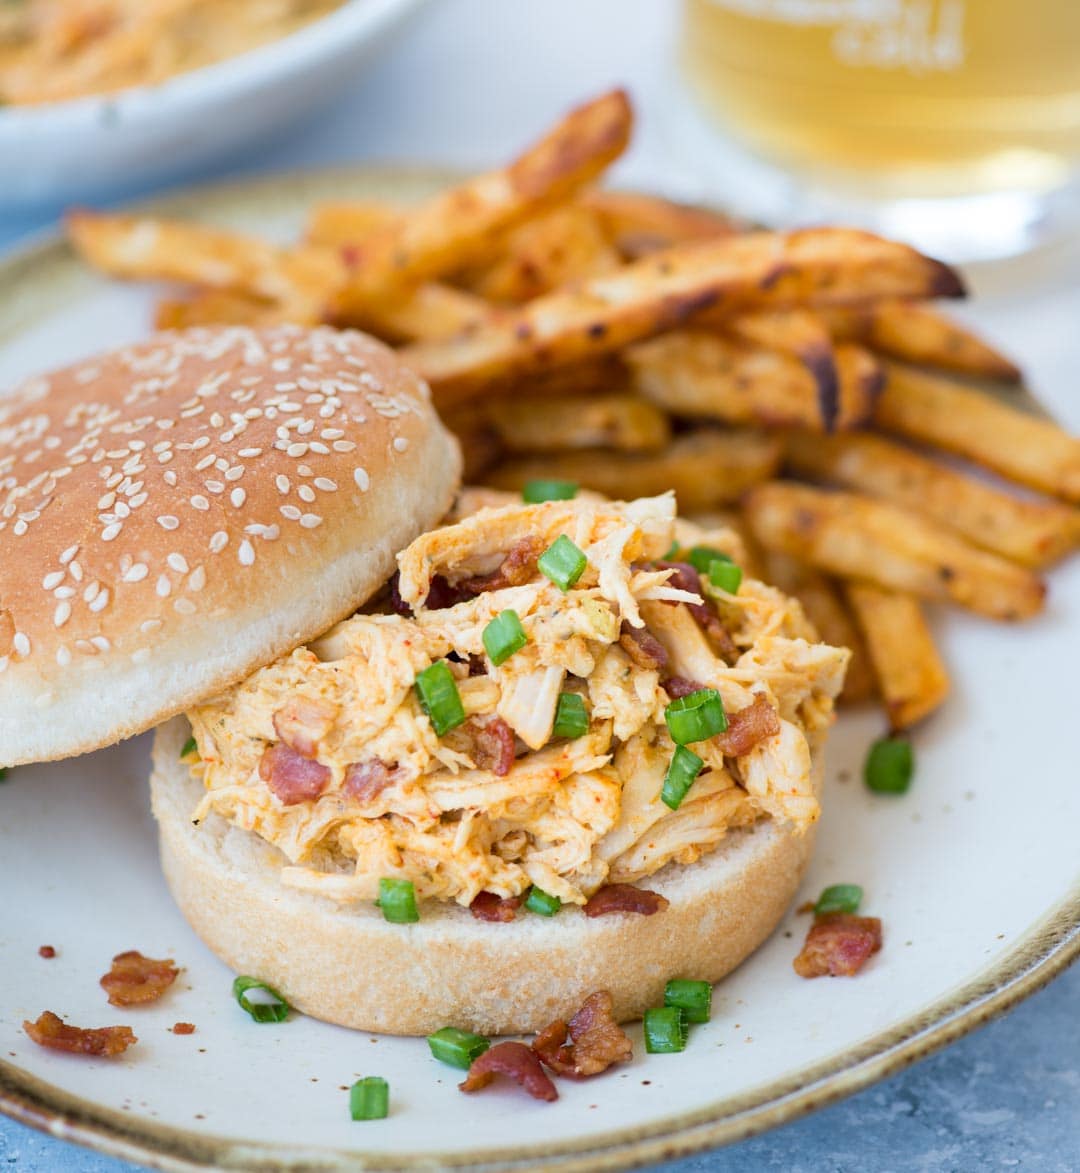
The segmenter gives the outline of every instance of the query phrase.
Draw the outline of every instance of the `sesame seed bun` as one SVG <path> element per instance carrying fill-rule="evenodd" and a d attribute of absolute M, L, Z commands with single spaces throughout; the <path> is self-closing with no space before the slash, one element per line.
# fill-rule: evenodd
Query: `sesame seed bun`
<path fill-rule="evenodd" d="M 190 729 L 180 717 L 155 733 L 151 797 L 159 827 L 162 867 L 175 901 L 199 937 L 236 972 L 258 977 L 278 990 L 294 1008 L 322 1020 L 365 1031 L 422 1036 L 449 1024 L 488 1035 L 539 1031 L 556 1017 L 569 1017 L 595 989 L 609 989 L 619 1021 L 640 1017 L 648 1007 L 662 1004 L 665 981 L 677 977 L 718 982 L 770 936 L 796 894 L 813 846 L 813 829 L 801 835 L 771 820 L 729 834 L 716 849 L 692 865 L 669 864 L 640 885 L 665 895 L 671 906 L 652 916 L 621 914 L 592 919 L 569 906 L 550 919 L 520 911 L 513 923 L 484 923 L 456 904 L 424 901 L 419 924 L 391 924 L 371 905 L 345 905 L 283 885 L 279 870 L 288 860 L 271 844 L 212 813 L 196 826 L 190 820 L 204 790 L 178 755 Z M 820 778 L 821 747 L 814 747 L 815 777 Z"/>
<path fill-rule="evenodd" d="M 0 766 L 60 758 L 99 748 L 153 726 L 321 633 L 366 600 L 391 574 L 396 552 L 438 521 L 450 504 L 460 470 L 459 448 L 435 416 L 426 385 L 380 343 L 360 333 L 282 326 L 271 329 L 200 329 L 165 334 L 29 381 L 0 403 Z"/>

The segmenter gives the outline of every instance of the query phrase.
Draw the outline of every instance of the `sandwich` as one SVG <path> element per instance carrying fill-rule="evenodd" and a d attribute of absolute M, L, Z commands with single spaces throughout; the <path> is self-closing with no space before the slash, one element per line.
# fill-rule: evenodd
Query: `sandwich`
<path fill-rule="evenodd" d="M 551 485 L 531 502 L 474 492 L 455 496 L 459 455 L 430 406 L 425 387 L 384 348 L 358 334 L 281 328 L 167 335 L 32 387 L 0 427 L 29 435 L 34 411 L 55 405 L 93 435 L 81 440 L 48 546 L 24 577 L 27 612 L 4 574 L 0 613 L 17 626 L 0 680 L 2 756 L 12 762 L 81 751 L 156 724 L 151 789 L 165 875 L 179 907 L 196 932 L 235 971 L 260 978 L 306 1014 L 358 1029 L 420 1035 L 450 1025 L 487 1034 L 532 1031 L 575 1010 L 592 990 L 608 990 L 618 1020 L 640 1016 L 674 976 L 718 981 L 770 935 L 795 894 L 812 847 L 824 744 L 849 652 L 820 643 L 797 603 L 742 571 L 746 554 L 734 532 L 679 520 L 672 494 L 621 503 Z M 76 395 L 100 380 L 113 389 L 108 405 L 75 408 Z M 0 533 L 0 556 L 14 547 L 14 512 Z M 78 565 L 80 592 L 54 601 Z M 74 704 L 62 730 L 40 730 Z"/>

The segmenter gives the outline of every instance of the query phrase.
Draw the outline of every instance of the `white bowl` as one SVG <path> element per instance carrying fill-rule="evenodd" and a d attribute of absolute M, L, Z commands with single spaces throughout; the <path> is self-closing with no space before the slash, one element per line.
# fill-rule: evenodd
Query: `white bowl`
<path fill-rule="evenodd" d="M 174 179 L 261 140 L 309 114 L 355 76 L 359 68 L 383 45 L 386 38 L 424 0 L 349 0 L 341 8 L 290 35 L 243 54 L 177 76 L 159 84 L 59 103 L 0 108 L 0 210 L 43 208 L 79 200 L 99 199 Z"/>

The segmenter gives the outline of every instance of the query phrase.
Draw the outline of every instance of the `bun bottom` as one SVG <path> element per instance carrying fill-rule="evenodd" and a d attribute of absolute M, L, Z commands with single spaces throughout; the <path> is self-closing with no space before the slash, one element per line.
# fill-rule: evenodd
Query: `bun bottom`
<path fill-rule="evenodd" d="M 577 908 L 565 908 L 553 919 L 521 914 L 512 923 L 485 923 L 457 905 L 425 904 L 419 924 L 392 925 L 372 906 L 346 906 L 282 885 L 278 873 L 284 857 L 267 842 L 212 815 L 195 827 L 189 818 L 203 791 L 178 756 L 188 732 L 186 720 L 176 719 L 157 730 L 151 788 L 165 876 L 180 911 L 209 948 L 237 972 L 264 979 L 303 1014 L 369 1032 L 423 1036 L 448 1024 L 487 1035 L 537 1032 L 557 1017 L 569 1017 L 593 990 L 609 989 L 619 1021 L 639 1018 L 648 1007 L 662 1004 L 664 983 L 675 976 L 715 982 L 735 968 L 770 935 L 794 897 L 812 850 L 813 830 L 800 837 L 770 822 L 730 834 L 718 848 L 691 866 L 669 865 L 644 883 L 671 901 L 666 911 L 648 917 L 630 914 L 588 919 Z"/>

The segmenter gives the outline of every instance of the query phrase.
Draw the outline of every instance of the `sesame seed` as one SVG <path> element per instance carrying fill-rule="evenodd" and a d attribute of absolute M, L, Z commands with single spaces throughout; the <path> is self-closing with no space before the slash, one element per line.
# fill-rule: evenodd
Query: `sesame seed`
<path fill-rule="evenodd" d="M 223 493 L 225 489 L 225 484 L 222 482 L 214 480 L 208 480 L 204 482 L 204 486 L 207 490 L 209 492 L 216 495 Z"/>
<path fill-rule="evenodd" d="M 131 653 L 131 659 L 133 663 L 140 664 L 149 660 L 151 653 L 149 648 L 142 647 L 137 649 Z"/>
<path fill-rule="evenodd" d="M 82 581 L 83 577 L 83 571 L 81 565 L 78 561 L 73 561 L 69 564 L 68 571 L 72 578 L 78 583 Z"/>
<path fill-rule="evenodd" d="M 359 489 L 363 492 L 369 491 L 370 483 L 370 477 L 366 470 L 360 467 L 356 467 L 353 474 L 355 482 Z"/>
<path fill-rule="evenodd" d="M 324 444 L 319 441 L 311 441 L 309 447 L 311 452 L 321 455 L 329 455 L 330 449 Z"/>
<path fill-rule="evenodd" d="M 316 499 L 316 493 L 311 487 L 305 484 L 298 487 L 298 494 L 302 500 L 308 503 L 313 503 Z"/>
<path fill-rule="evenodd" d="M 320 490 L 326 492 L 332 492 L 338 489 L 337 483 L 330 479 L 325 477 L 317 477 L 314 482 L 315 487 Z"/>
<path fill-rule="evenodd" d="M 180 524 L 179 519 L 172 515 L 162 515 L 157 517 L 157 523 L 164 529 L 170 531 L 177 529 Z"/>
<path fill-rule="evenodd" d="M 97 510 L 106 510 L 112 507 L 116 499 L 116 491 L 110 491 L 104 495 L 97 501 Z"/>
<path fill-rule="evenodd" d="M 246 491 L 241 487 L 235 487 L 230 494 L 230 502 L 234 507 L 239 508 L 243 506 L 247 496 Z"/>
<path fill-rule="evenodd" d="M 148 494 L 144 492 L 141 492 L 134 495 L 129 498 L 129 504 L 131 509 L 136 509 L 142 506 L 148 500 Z"/>
<path fill-rule="evenodd" d="M 318 515 L 310 513 L 306 513 L 300 519 L 301 526 L 305 528 L 312 529 L 317 527 L 322 524 L 322 518 Z"/>
<path fill-rule="evenodd" d="M 396 452 L 403 453 L 408 449 L 409 443 L 408 438 L 401 436 L 397 436 L 393 441 L 393 447 Z"/>
<path fill-rule="evenodd" d="M 210 507 L 208 499 L 204 496 L 200 494 L 195 494 L 190 499 L 190 503 L 192 507 L 200 511 L 208 511 Z"/>
<path fill-rule="evenodd" d="M 55 627 L 60 628 L 67 622 L 71 615 L 72 609 L 70 602 L 65 600 L 59 603 L 55 609 L 53 621 Z"/>
<path fill-rule="evenodd" d="M 291 485 L 288 477 L 282 474 L 278 474 L 275 480 L 276 487 L 283 494 L 288 494 L 290 490 Z"/>
<path fill-rule="evenodd" d="M 75 557 L 79 550 L 79 545 L 74 545 L 67 548 L 59 557 L 59 562 L 63 565 L 67 565 Z"/>
<path fill-rule="evenodd" d="M 295 442 L 289 444 L 286 450 L 286 454 L 291 457 L 295 458 L 303 456 L 308 452 L 309 444 L 302 442 Z"/>
<path fill-rule="evenodd" d="M 161 628 L 163 625 L 161 619 L 149 619 L 143 621 L 140 625 L 140 631 L 145 634 L 149 634 Z"/>
<path fill-rule="evenodd" d="M 255 550 L 249 539 L 245 538 L 241 541 L 238 551 L 238 556 L 239 560 L 242 565 L 249 566 L 253 564 L 255 560 Z"/>
<path fill-rule="evenodd" d="M 60 586 L 54 592 L 54 597 L 59 600 L 67 598 L 71 598 L 75 596 L 76 592 L 75 588 L 68 586 Z"/>
<path fill-rule="evenodd" d="M 238 454 L 241 458 L 256 458 L 262 454 L 262 449 L 257 447 L 253 448 L 245 448 L 240 450 Z"/>
<path fill-rule="evenodd" d="M 148 567 L 146 563 L 140 562 L 133 564 L 122 576 L 123 582 L 136 583 L 145 579 L 148 574 Z"/>
<path fill-rule="evenodd" d="M 209 547 L 212 553 L 220 553 L 227 546 L 229 539 L 228 534 L 224 531 L 217 531 L 210 539 Z"/>
<path fill-rule="evenodd" d="M 83 592 L 83 600 L 88 603 L 92 602 L 97 596 L 101 589 L 101 584 L 95 580 L 89 583 Z"/>
<path fill-rule="evenodd" d="M 46 575 L 42 582 L 43 589 L 50 591 L 61 584 L 65 576 L 65 572 L 61 571 L 55 571 Z"/>
<path fill-rule="evenodd" d="M 181 614 L 189 615 L 195 613 L 197 609 L 195 604 L 189 599 L 181 597 L 174 600 L 173 605 L 175 611 Z"/>
<path fill-rule="evenodd" d="M 168 597 L 171 593 L 172 589 L 172 585 L 170 579 L 164 574 L 158 577 L 155 589 L 158 596 L 162 598 Z"/>
<path fill-rule="evenodd" d="M 100 635 L 95 635 L 90 638 L 90 644 L 99 651 L 105 652 L 110 650 L 111 644 L 107 637 Z"/>
<path fill-rule="evenodd" d="M 58 665 L 62 667 L 67 667 L 71 662 L 72 657 L 69 649 L 64 644 L 57 648 L 55 657 Z"/>
<path fill-rule="evenodd" d="M 352 452 L 357 447 L 354 442 L 346 440 L 339 440 L 334 442 L 332 446 L 334 451 L 341 453 L 345 453 Z"/>
<path fill-rule="evenodd" d="M 120 533 L 122 529 L 122 524 L 118 522 L 106 526 L 101 535 L 102 540 L 107 542 L 115 539 Z"/>
<path fill-rule="evenodd" d="M 291 505 L 280 506 L 280 513 L 289 520 L 297 521 L 301 519 L 302 514 L 301 510 L 295 506 Z"/>
<path fill-rule="evenodd" d="M 207 435 L 202 435 L 192 442 L 190 447 L 192 451 L 199 451 L 208 446 L 211 442 L 211 438 Z"/>
<path fill-rule="evenodd" d="M 178 573 L 185 574 L 189 572 L 189 565 L 185 557 L 179 553 L 173 552 L 168 555 L 166 561 L 168 566 Z"/>
<path fill-rule="evenodd" d="M 16 654 L 22 657 L 26 657 L 30 655 L 31 645 L 29 638 L 24 632 L 16 632 L 13 637 L 12 645 Z"/>
<path fill-rule="evenodd" d="M 110 593 L 108 589 L 102 589 L 89 604 L 89 611 L 96 613 L 100 613 L 108 604 L 110 597 Z"/>
<path fill-rule="evenodd" d="M 204 566 L 199 566 L 190 574 L 187 584 L 189 590 L 195 592 L 202 590 L 206 583 L 206 572 Z"/>
<path fill-rule="evenodd" d="M 28 526 L 26 521 L 21 518 L 15 522 L 12 528 L 13 532 L 16 536 L 22 536 L 27 532 Z"/>
<path fill-rule="evenodd" d="M 343 430 L 336 428 L 324 428 L 320 433 L 321 438 L 328 441 L 331 441 L 342 438 L 344 434 Z"/>
<path fill-rule="evenodd" d="M 213 465 L 216 459 L 216 454 L 210 453 L 198 461 L 195 466 L 195 472 L 201 472 Z"/>
<path fill-rule="evenodd" d="M 175 487 L 178 482 L 177 474 L 172 470 L 166 470 L 163 475 L 164 482 L 171 487 Z"/>

